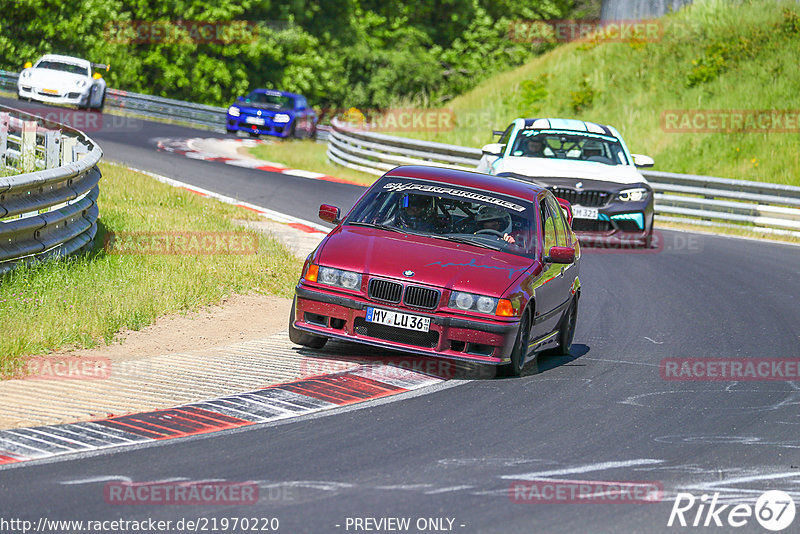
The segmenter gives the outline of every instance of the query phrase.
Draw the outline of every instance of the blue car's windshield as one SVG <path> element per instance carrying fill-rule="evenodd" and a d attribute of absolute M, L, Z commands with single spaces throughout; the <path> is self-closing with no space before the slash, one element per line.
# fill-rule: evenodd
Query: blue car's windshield
<path fill-rule="evenodd" d="M 277 109 L 294 109 L 294 99 L 289 96 L 274 94 L 259 92 L 252 92 L 245 97 L 245 102 L 274 108 Z"/>

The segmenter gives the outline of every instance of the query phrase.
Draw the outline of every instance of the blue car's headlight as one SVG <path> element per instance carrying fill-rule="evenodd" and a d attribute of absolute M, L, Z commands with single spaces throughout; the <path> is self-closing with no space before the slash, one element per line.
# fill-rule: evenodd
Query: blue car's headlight
<path fill-rule="evenodd" d="M 287 114 L 281 113 L 274 115 L 273 121 L 276 123 L 285 123 L 289 122 L 292 118 Z"/>
<path fill-rule="evenodd" d="M 636 202 L 648 199 L 649 191 L 645 188 L 633 188 L 629 189 L 623 190 L 618 193 L 618 199 L 623 202 Z"/>
<path fill-rule="evenodd" d="M 235 117 L 239 117 L 240 115 L 240 110 L 238 107 L 234 106 L 230 106 L 228 110 L 228 114 Z"/>

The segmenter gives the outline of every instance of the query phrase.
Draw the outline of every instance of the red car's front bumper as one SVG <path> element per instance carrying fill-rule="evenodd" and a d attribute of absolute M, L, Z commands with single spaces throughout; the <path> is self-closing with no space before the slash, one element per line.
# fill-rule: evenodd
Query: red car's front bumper
<path fill-rule="evenodd" d="M 301 284 L 296 287 L 294 326 L 298 329 L 319 335 L 409 352 L 447 358 L 493 364 L 508 363 L 519 326 L 519 319 L 510 319 L 506 321 L 471 318 L 438 312 L 423 312 L 415 309 L 381 304 L 356 296 L 351 296 Z M 426 333 L 366 322 L 366 307 L 395 310 L 419 316 L 430 317 L 430 330 Z"/>

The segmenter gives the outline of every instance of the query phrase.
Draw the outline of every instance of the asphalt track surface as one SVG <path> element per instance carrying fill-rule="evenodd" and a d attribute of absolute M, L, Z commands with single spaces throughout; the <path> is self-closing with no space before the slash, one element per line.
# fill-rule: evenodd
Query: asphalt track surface
<path fill-rule="evenodd" d="M 584 253 L 581 270 L 583 294 L 571 356 L 539 359 L 522 378 L 446 382 L 448 387 L 334 411 L 324 415 L 132 448 L 23 464 L 0 470 L 0 518 L 97 520 L 261 517 L 280 519 L 279 532 L 367 532 L 353 528 L 353 518 L 411 518 L 407 532 L 435 532 L 430 523 L 418 530 L 417 520 L 448 518 L 454 532 L 611 532 L 732 531 L 726 522 L 730 506 L 719 516 L 725 527 L 667 527 L 676 492 L 718 495 L 721 503 L 753 503 L 760 493 L 773 489 L 787 491 L 800 506 L 800 381 L 674 381 L 662 379 L 658 364 L 667 357 L 800 358 L 800 247 L 664 231 L 664 248 L 650 253 Z M 347 185 L 311 183 L 283 175 L 235 169 L 156 152 L 145 137 L 120 138 L 100 132 L 94 134 L 110 159 L 121 159 L 143 168 L 303 217 L 323 199 L 345 204 L 353 195 Z M 113 480 L 149 481 L 180 480 L 256 481 L 261 489 L 258 504 L 237 506 L 110 505 L 104 501 L 104 485 Z M 651 482 L 663 487 L 664 498 L 658 503 L 513 502 L 508 489 L 515 481 L 536 479 L 541 489 L 557 480 Z M 188 129 L 147 124 L 147 135 L 159 136 L 204 135 Z M 766 532 L 753 516 L 736 532 Z M 286 198 L 285 205 L 267 203 L 278 193 Z M 691 524 L 699 508 L 695 505 L 684 517 Z M 800 531 L 799 516 L 785 532 Z"/>

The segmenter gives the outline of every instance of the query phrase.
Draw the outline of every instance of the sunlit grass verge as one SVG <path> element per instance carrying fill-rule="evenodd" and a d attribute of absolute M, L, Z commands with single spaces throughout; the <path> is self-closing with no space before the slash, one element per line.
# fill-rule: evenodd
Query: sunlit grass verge
<path fill-rule="evenodd" d="M 327 143 L 318 143 L 312 140 L 286 140 L 267 144 L 260 144 L 250 150 L 250 154 L 257 158 L 282 164 L 287 167 L 317 172 L 367 185 L 371 185 L 378 177 L 331 163 L 327 157 Z"/>
<path fill-rule="evenodd" d="M 90 347 L 111 341 L 122 328 L 136 330 L 153 323 L 157 316 L 191 310 L 218 302 L 230 294 L 254 292 L 290 297 L 302 263 L 271 237 L 257 235 L 258 252 L 254 254 L 175 255 L 111 254 L 104 249 L 105 236 L 111 232 L 244 232 L 234 219 L 258 219 L 254 213 L 162 184 L 146 176 L 115 165 L 101 164 L 100 220 L 94 250 L 76 257 L 20 268 L 0 278 L 0 373 L 14 369 L 25 356 L 45 353 L 65 347 Z"/>

